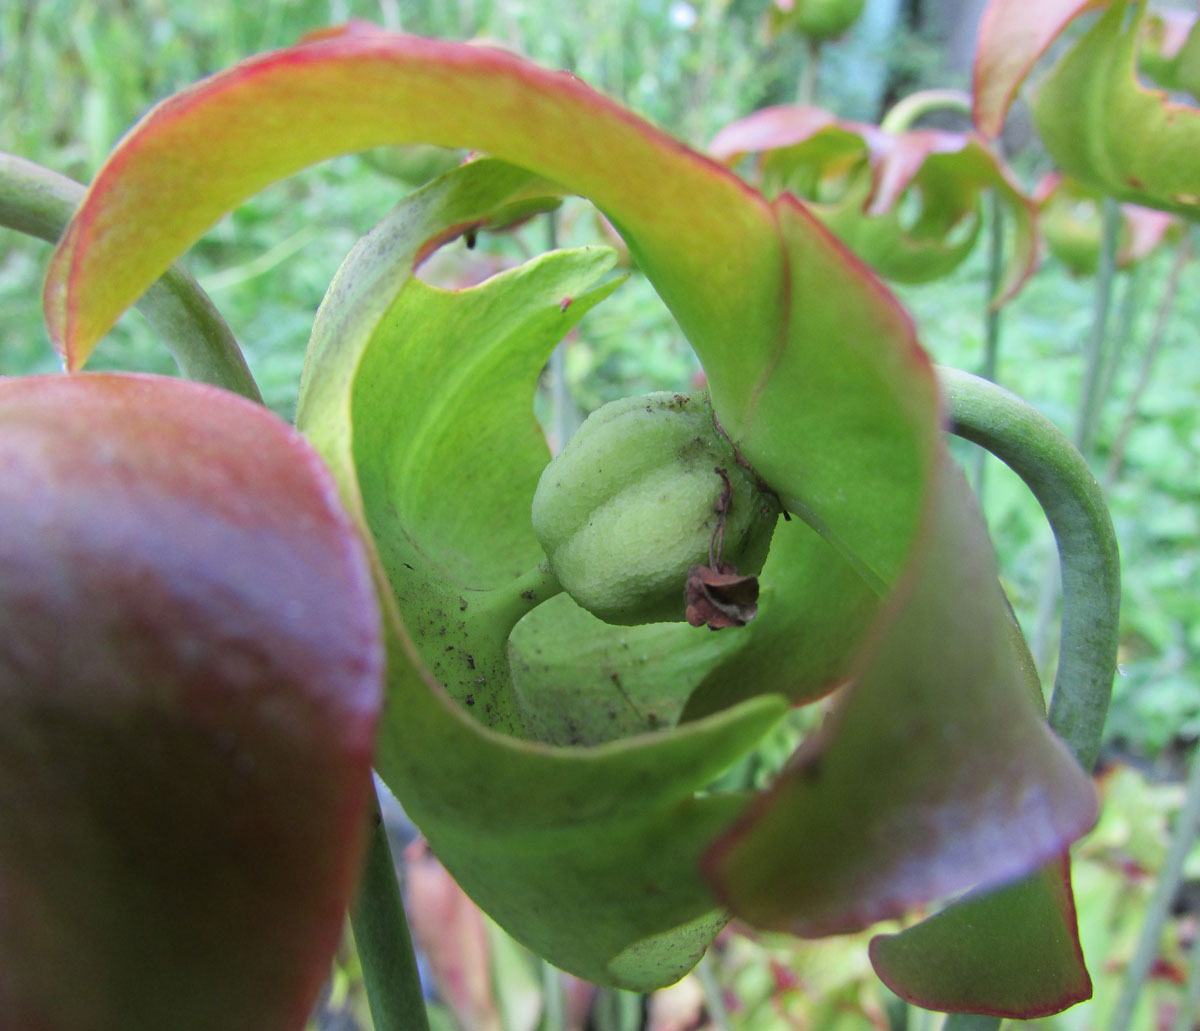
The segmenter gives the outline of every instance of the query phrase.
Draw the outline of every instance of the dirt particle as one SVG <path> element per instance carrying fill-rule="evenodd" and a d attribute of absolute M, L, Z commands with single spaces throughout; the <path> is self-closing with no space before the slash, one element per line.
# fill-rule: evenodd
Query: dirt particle
<path fill-rule="evenodd" d="M 467 706 L 474 706 L 475 702 L 474 694 L 466 694 L 464 701 Z"/>

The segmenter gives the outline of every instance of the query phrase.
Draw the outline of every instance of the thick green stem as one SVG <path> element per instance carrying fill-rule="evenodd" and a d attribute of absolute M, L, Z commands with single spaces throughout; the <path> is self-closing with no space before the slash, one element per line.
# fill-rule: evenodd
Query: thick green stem
<path fill-rule="evenodd" d="M 1158 878 L 1130 965 L 1126 972 L 1122 987 L 1107 1026 L 1110 1031 L 1125 1031 L 1129 1028 L 1139 995 L 1158 953 L 1164 927 L 1170 914 L 1170 908 L 1184 875 L 1185 863 L 1200 824 L 1200 744 L 1193 753 L 1184 805 L 1178 815 L 1167 857 Z"/>
<path fill-rule="evenodd" d="M 1120 592 L 1120 570 L 1117 543 L 1102 491 L 1085 460 L 1055 425 L 1011 392 L 960 370 L 940 369 L 939 374 L 949 402 L 953 432 L 986 448 L 1012 468 L 1030 488 L 1051 525 L 1058 546 L 1064 599 L 1060 659 L 1049 711 L 1049 722 L 1086 770 L 1091 770 L 1097 758 L 1116 665 Z"/>
<path fill-rule="evenodd" d="M 428 1031 L 429 1026 L 414 953 L 396 872 L 376 793 L 372 790 L 373 814 L 359 894 L 351 912 L 351 923 L 362 967 L 371 1015 L 376 1031 Z"/>
<path fill-rule="evenodd" d="M 216 385 L 259 402 L 263 400 L 231 331 L 205 292 L 181 266 L 174 265 L 146 292 L 136 305 L 168 347 L 186 378 Z M 83 185 L 31 162 L 6 154 L 0 154 L 0 225 L 54 243 L 59 238 L 85 191 Z"/>
<path fill-rule="evenodd" d="M 514 581 L 492 590 L 473 594 L 473 603 L 478 611 L 487 612 L 497 628 L 502 628 L 506 636 L 522 617 L 539 605 L 564 591 L 551 569 L 547 560 L 543 560 Z"/>

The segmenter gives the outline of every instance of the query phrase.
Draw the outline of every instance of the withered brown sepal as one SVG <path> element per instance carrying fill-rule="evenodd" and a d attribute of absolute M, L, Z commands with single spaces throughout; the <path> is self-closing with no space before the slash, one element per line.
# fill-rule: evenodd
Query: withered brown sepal
<path fill-rule="evenodd" d="M 757 616 L 759 585 L 756 577 L 742 575 L 730 564 L 718 563 L 716 569 L 701 565 L 692 567 L 689 571 L 685 589 L 686 619 L 693 626 L 707 625 L 711 630 L 743 626 Z"/>

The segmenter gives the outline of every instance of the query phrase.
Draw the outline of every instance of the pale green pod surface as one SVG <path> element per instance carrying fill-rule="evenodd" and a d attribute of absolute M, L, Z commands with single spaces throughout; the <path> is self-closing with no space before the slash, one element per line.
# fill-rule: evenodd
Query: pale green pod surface
<path fill-rule="evenodd" d="M 710 563 L 710 546 L 723 545 L 713 558 L 752 576 L 760 572 L 780 509 L 776 499 L 741 462 L 727 438 L 717 429 L 707 395 L 689 396 L 663 392 L 611 402 L 593 413 L 542 474 L 532 505 L 532 525 L 564 590 L 580 605 L 608 623 L 625 625 L 684 620 L 684 593 L 689 569 Z M 730 486 L 723 537 L 716 534 L 725 482 L 721 469 Z"/>

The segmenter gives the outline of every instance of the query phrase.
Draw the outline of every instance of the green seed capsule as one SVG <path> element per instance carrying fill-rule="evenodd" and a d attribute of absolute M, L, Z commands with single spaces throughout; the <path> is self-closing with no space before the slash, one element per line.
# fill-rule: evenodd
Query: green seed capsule
<path fill-rule="evenodd" d="M 684 592 L 689 570 L 714 558 L 753 576 L 761 570 L 780 509 L 774 496 L 760 488 L 754 475 L 741 465 L 729 441 L 717 430 L 707 396 L 688 397 L 664 392 L 612 402 L 593 413 L 543 473 L 533 501 L 532 523 L 559 582 L 577 603 L 605 621 L 623 625 L 684 620 Z"/>

